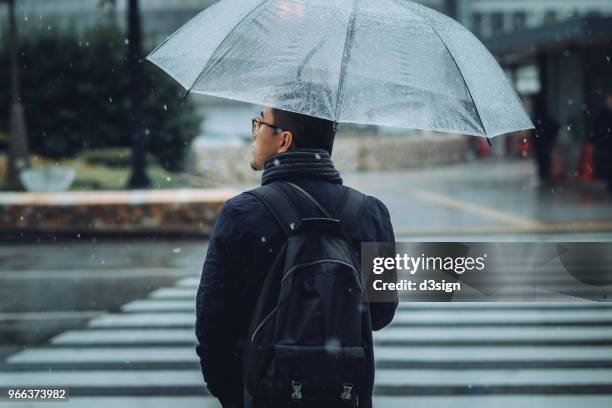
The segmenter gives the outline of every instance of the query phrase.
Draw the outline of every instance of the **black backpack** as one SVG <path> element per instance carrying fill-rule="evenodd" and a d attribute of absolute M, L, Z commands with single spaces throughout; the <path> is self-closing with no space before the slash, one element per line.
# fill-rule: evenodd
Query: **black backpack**
<path fill-rule="evenodd" d="M 250 325 L 243 355 L 245 396 L 245 407 L 356 407 L 371 400 L 374 376 L 374 365 L 371 347 L 371 324 L 368 303 L 361 300 L 361 278 L 359 261 L 351 242 L 350 235 L 362 210 L 366 196 L 348 186 L 336 218 L 331 216 L 316 200 L 300 187 L 290 182 L 274 182 L 249 191 L 260 199 L 274 216 L 287 236 L 287 240 L 275 259 L 263 285 Z M 302 218 L 284 191 L 285 188 L 293 188 L 316 206 L 325 216 L 319 218 Z"/>

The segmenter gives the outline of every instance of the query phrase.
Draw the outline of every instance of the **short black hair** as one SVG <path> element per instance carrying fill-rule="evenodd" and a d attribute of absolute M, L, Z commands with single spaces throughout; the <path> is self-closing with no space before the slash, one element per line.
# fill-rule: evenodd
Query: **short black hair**
<path fill-rule="evenodd" d="M 336 131 L 337 123 L 334 121 L 309 115 L 308 112 L 317 113 L 322 113 L 328 116 L 333 116 L 333 102 L 330 90 L 324 85 L 308 81 L 299 80 L 279 85 L 274 95 L 276 106 L 286 106 L 288 110 L 271 107 L 271 111 L 273 115 L 275 124 L 284 130 L 290 131 L 293 136 L 293 148 L 319 148 L 327 150 L 331 156 Z"/>
<path fill-rule="evenodd" d="M 271 108 L 275 124 L 284 130 L 292 132 L 293 137 L 292 148 L 318 148 L 325 149 L 331 156 L 336 131 L 334 122 L 329 120 L 298 113 L 283 110 L 275 108 Z"/>

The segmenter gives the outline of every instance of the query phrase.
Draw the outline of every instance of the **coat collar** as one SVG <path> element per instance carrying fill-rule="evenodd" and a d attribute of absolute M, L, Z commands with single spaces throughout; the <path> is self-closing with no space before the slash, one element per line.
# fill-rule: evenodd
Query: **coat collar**
<path fill-rule="evenodd" d="M 274 154 L 267 159 L 264 164 L 264 170 L 262 175 L 261 186 L 275 181 L 282 180 L 309 179 L 313 179 L 332 182 L 342 184 L 342 179 L 331 161 L 330 155 L 325 149 L 313 148 L 301 148 L 295 150 Z"/>

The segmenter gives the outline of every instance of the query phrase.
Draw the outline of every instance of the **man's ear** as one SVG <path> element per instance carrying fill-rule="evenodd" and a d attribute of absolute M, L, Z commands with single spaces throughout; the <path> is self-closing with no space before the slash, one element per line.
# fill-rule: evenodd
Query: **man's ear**
<path fill-rule="evenodd" d="M 284 152 L 289 150 L 292 148 L 293 144 L 293 136 L 291 132 L 289 131 L 283 131 L 280 136 L 282 140 L 281 143 L 280 148 L 280 152 Z"/>

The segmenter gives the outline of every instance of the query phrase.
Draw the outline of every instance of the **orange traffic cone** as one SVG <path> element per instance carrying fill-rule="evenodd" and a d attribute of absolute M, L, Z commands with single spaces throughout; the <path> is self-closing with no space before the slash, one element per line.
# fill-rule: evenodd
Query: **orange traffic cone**
<path fill-rule="evenodd" d="M 581 181 L 589 181 L 593 180 L 594 176 L 594 148 L 593 143 L 585 142 L 582 147 L 579 164 L 579 170 L 578 179 Z"/>

